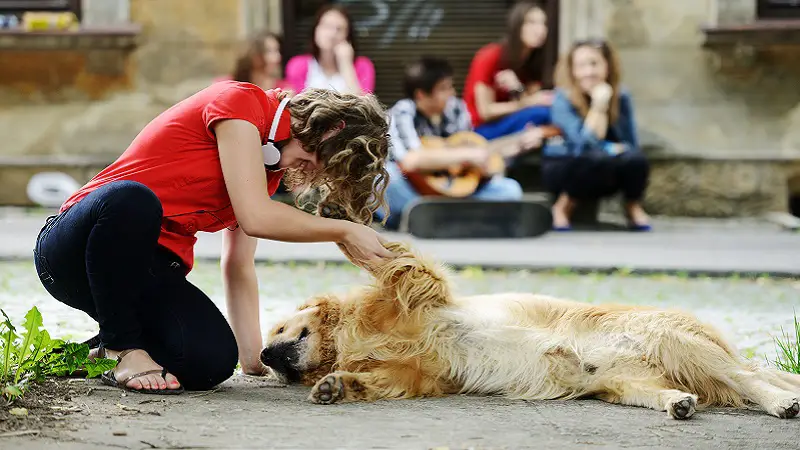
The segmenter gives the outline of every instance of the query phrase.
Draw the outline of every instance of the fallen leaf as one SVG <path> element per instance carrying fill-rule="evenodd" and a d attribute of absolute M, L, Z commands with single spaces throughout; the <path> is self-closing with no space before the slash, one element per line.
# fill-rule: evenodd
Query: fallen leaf
<path fill-rule="evenodd" d="M 127 432 L 123 431 L 113 431 L 112 434 L 114 436 L 127 436 Z"/>
<path fill-rule="evenodd" d="M 27 416 L 29 411 L 25 408 L 13 408 L 9 410 L 9 414 L 16 416 Z"/>

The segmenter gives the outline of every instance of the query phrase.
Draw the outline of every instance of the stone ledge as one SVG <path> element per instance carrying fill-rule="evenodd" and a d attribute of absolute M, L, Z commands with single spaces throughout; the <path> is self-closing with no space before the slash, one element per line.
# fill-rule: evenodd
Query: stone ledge
<path fill-rule="evenodd" d="M 800 44 L 800 20 L 757 20 L 749 23 L 733 25 L 702 26 L 701 30 L 705 35 L 706 39 L 703 45 L 707 47 L 720 46 L 728 46 L 740 44 L 754 46 L 781 44 Z"/>
<path fill-rule="evenodd" d="M 101 49 L 114 49 L 129 50 L 137 46 L 141 30 L 141 25 L 131 23 L 130 25 L 104 28 L 98 27 L 84 28 L 72 31 L 67 30 L 27 31 L 16 29 L 0 29 L 0 50 L 29 50 L 44 49 L 48 50 L 59 49 L 86 49 L 90 50 Z"/>
<path fill-rule="evenodd" d="M 34 155 L 32 156 L 0 156 L 0 168 L 11 167 L 52 167 L 75 168 L 82 168 L 102 166 L 104 167 L 112 163 L 116 157 L 97 155 Z"/>

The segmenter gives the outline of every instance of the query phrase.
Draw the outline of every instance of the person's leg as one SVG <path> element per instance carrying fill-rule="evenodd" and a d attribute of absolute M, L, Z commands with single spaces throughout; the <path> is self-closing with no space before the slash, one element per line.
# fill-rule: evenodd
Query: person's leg
<path fill-rule="evenodd" d="M 159 251 L 152 269 L 157 281 L 142 293 L 142 308 L 137 312 L 138 320 L 142 325 L 143 348 L 151 355 L 154 361 L 176 376 L 186 390 L 208 390 L 229 378 L 234 372 L 238 359 L 238 347 L 233 333 L 226 319 L 209 297 L 185 278 L 184 269 L 170 253 L 165 250 Z"/>
<path fill-rule="evenodd" d="M 37 268 L 41 280 L 56 299 L 70 306 L 83 310 L 98 322 L 100 330 L 100 341 L 112 359 L 122 350 L 143 348 L 142 326 L 137 318 L 142 307 L 142 291 L 152 280 L 150 270 L 160 231 L 162 208 L 159 200 L 151 190 L 142 184 L 130 181 L 121 181 L 102 186 L 55 219 L 40 235 L 36 247 Z M 159 368 L 144 351 L 138 351 L 126 356 L 115 371 L 118 379 L 122 380 L 134 374 Z M 160 376 L 149 375 L 130 380 L 128 387 L 136 389 L 167 386 Z M 179 387 L 171 375 L 166 378 L 171 387 Z M 159 309 L 150 309 L 150 314 L 160 314 Z"/>
<path fill-rule="evenodd" d="M 550 110 L 549 106 L 531 106 L 490 122 L 481 125 L 475 128 L 475 132 L 479 134 L 486 139 L 490 140 L 523 131 L 528 124 L 537 125 L 545 125 L 551 123 Z"/>
<path fill-rule="evenodd" d="M 389 183 L 387 187 L 385 196 L 389 209 L 388 217 L 386 220 L 386 227 L 391 230 L 395 230 L 399 228 L 404 208 L 411 202 L 420 196 L 411 185 L 405 177 L 397 164 L 387 164 L 387 170 L 389 174 Z M 388 215 L 381 207 L 376 213 L 378 220 L 382 220 Z"/>
<path fill-rule="evenodd" d="M 561 179 L 560 186 L 562 190 L 553 206 L 554 229 L 562 231 L 571 229 L 570 221 L 575 210 L 580 202 L 594 201 L 614 193 L 617 189 L 614 177 L 614 166 L 611 158 L 591 156 L 584 156 L 573 158 L 564 158 L 559 175 Z"/>
<path fill-rule="evenodd" d="M 510 201 L 522 199 L 523 192 L 519 183 L 514 179 L 503 177 L 494 177 L 483 185 L 472 197 L 479 200 L 494 201 Z"/>
<path fill-rule="evenodd" d="M 570 229 L 570 217 L 576 205 L 575 201 L 565 192 L 565 188 L 567 172 L 570 163 L 570 159 L 566 158 L 543 158 L 541 168 L 542 178 L 542 182 L 545 188 L 555 199 L 551 207 L 551 211 L 553 218 L 553 229 L 557 231 L 566 231 Z"/>
<path fill-rule="evenodd" d="M 644 154 L 640 152 L 627 152 L 620 155 L 615 158 L 615 165 L 616 177 L 625 199 L 625 208 L 628 219 L 631 223 L 633 229 L 645 231 L 649 229 L 649 217 L 642 207 L 642 201 L 648 182 L 650 169 L 649 164 Z"/>

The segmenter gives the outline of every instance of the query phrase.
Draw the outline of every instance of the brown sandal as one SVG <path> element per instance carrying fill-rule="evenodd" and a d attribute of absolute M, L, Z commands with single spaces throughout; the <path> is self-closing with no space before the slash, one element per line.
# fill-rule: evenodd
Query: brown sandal
<path fill-rule="evenodd" d="M 166 376 L 168 372 L 166 368 L 155 369 L 138 373 L 130 376 L 121 382 L 116 379 L 114 369 L 108 371 L 101 375 L 101 380 L 104 384 L 130 392 L 136 392 L 146 394 L 171 395 L 177 395 L 184 392 L 183 385 L 176 389 L 136 389 L 128 387 L 127 383 L 134 379 L 147 375 L 159 374 L 166 381 Z M 136 349 L 128 349 L 121 352 L 116 359 L 118 365 L 124 357 Z M 99 353 L 100 357 L 106 357 L 106 350 L 101 345 Z"/>

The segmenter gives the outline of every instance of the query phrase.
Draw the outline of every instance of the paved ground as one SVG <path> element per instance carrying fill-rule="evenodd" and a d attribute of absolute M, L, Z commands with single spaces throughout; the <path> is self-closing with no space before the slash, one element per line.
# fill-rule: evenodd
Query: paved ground
<path fill-rule="evenodd" d="M 417 247 L 448 263 L 455 265 L 539 269 L 566 267 L 576 270 L 607 270 L 620 268 L 645 272 L 656 271 L 719 273 L 735 272 L 753 274 L 800 275 L 800 234 L 783 230 L 765 221 L 751 220 L 726 221 L 658 219 L 654 223 L 656 232 L 642 234 L 625 232 L 589 232 L 549 233 L 537 239 L 505 240 L 457 240 L 449 241 L 415 240 L 403 235 L 387 234 L 390 238 L 414 241 Z M 34 240 L 46 217 L 44 212 L 24 213 L 14 210 L 0 210 L 0 258 L 29 258 Z M 322 243 L 300 244 L 263 241 L 259 244 L 257 258 L 264 261 L 345 261 L 334 244 Z M 222 234 L 200 233 L 196 251 L 197 258 L 219 259 Z"/>
<path fill-rule="evenodd" d="M 89 396 L 80 395 L 70 405 L 70 412 L 55 426 L 39 427 L 33 418 L 27 428 L 39 434 L 0 439 L 0 448 L 84 449 L 117 448 L 143 449 L 148 448 L 381 448 L 416 449 L 437 448 L 511 449 L 528 448 L 753 448 L 798 449 L 800 420 L 782 421 L 751 410 L 704 411 L 688 422 L 672 421 L 665 414 L 642 409 L 612 406 L 595 401 L 567 402 L 519 402 L 496 398 L 464 397 L 323 407 L 305 403 L 306 388 L 281 387 L 267 381 L 237 375 L 215 392 L 162 399 L 137 395 L 120 396 L 119 392 L 90 381 L 94 389 Z M 542 292 L 597 303 L 610 301 L 687 309 L 720 328 L 744 354 L 764 363 L 775 356 L 772 337 L 791 324 L 793 309 L 800 309 L 800 282 L 775 278 L 743 279 L 687 278 L 680 276 L 579 275 L 572 273 L 535 273 L 528 271 L 488 271 L 466 269 L 455 274 L 457 290 L 465 294 L 517 290 Z M 342 292 L 367 280 L 365 275 L 348 266 L 258 264 L 258 274 L 261 287 L 263 328 L 269 327 L 304 298 L 319 292 Z M 20 319 L 31 305 L 38 305 L 44 315 L 45 325 L 55 336 L 82 339 L 97 331 L 89 318 L 50 299 L 39 285 L 30 261 L 0 262 L 0 304 L 15 319 Z M 219 282 L 219 264 L 202 260 L 189 277 L 224 310 L 223 292 Z"/>
<path fill-rule="evenodd" d="M 642 409 L 611 406 L 595 401 L 567 402 L 519 402 L 496 398 L 465 397 L 322 407 L 305 402 L 306 388 L 278 386 L 270 382 L 237 375 L 216 391 L 165 398 L 124 395 L 91 381 L 91 395 L 77 395 L 58 424 L 41 427 L 33 416 L 25 426 L 33 435 L 0 438 L 0 449 L 201 448 L 388 448 L 411 449 L 440 448 L 720 448 L 749 449 L 754 448 L 795 449 L 800 447 L 800 420 L 782 421 L 756 411 L 730 410 L 703 411 L 687 422 L 675 422 L 662 413 Z M 758 222 L 715 223 L 663 221 L 657 233 L 636 236 L 625 233 L 581 233 L 547 236 L 538 240 L 510 242 L 418 242 L 418 247 L 445 261 L 468 266 L 489 260 L 498 266 L 511 264 L 532 268 L 573 266 L 600 269 L 619 267 L 682 271 L 687 269 L 750 272 L 800 273 L 799 234 L 782 233 Z M 788 278 L 689 278 L 685 276 L 631 276 L 626 273 L 581 275 L 567 271 L 535 272 L 528 270 L 490 271 L 468 268 L 455 273 L 457 290 L 465 294 L 519 290 L 547 293 L 595 303 L 617 302 L 682 308 L 715 325 L 747 356 L 765 364 L 775 358 L 773 337 L 791 325 L 793 310 L 800 310 L 800 280 Z M 18 321 L 33 304 L 42 310 L 46 328 L 56 337 L 78 340 L 91 336 L 97 328 L 87 317 L 52 300 L 39 284 L 29 258 L 31 245 L 44 217 L 6 213 L 0 216 L 0 255 L 11 261 L 0 262 L 0 306 Z M 348 265 L 260 263 L 258 267 L 262 309 L 262 328 L 267 328 L 308 296 L 324 292 L 340 292 L 367 281 L 367 276 Z M 262 243 L 258 250 L 263 261 L 342 260 L 334 246 Z M 225 311 L 218 262 L 203 258 L 189 277 Z M 203 235 L 198 254 L 212 259 L 219 251 L 214 235 Z"/>

